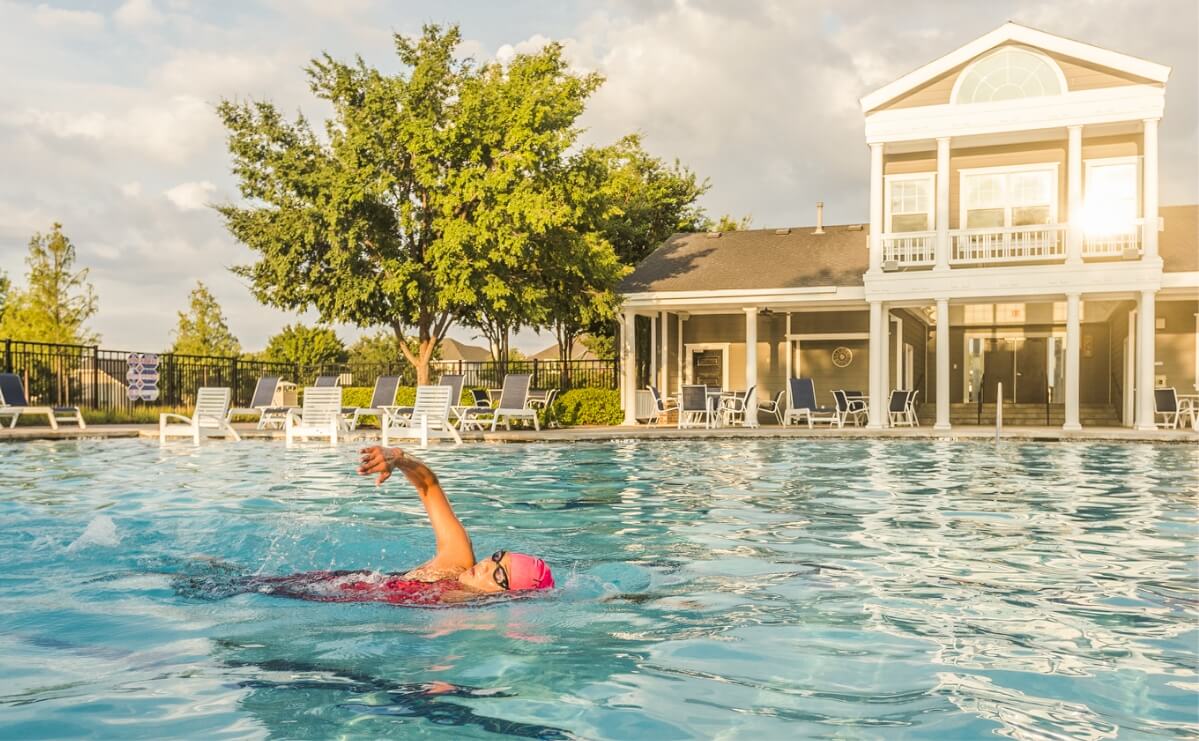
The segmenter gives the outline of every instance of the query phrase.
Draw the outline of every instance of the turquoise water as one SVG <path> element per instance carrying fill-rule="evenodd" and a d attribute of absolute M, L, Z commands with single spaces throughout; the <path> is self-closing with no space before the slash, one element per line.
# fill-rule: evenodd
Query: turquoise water
<path fill-rule="evenodd" d="M 1194 445 L 968 443 L 799 440 L 443 446 L 427 453 L 482 555 L 505 546 L 541 554 L 554 565 L 560 589 L 550 596 L 465 608 L 417 609 L 374 604 L 320 604 L 249 594 L 209 600 L 175 590 L 179 575 L 216 582 L 229 573 L 279 574 L 325 568 L 402 569 L 428 558 L 433 546 L 419 503 L 402 480 L 377 488 L 353 474 L 354 446 L 293 448 L 265 442 L 160 448 L 143 440 L 0 445 L 0 738 L 498 738 L 975 738 L 1194 738 L 1199 732 L 1197 657 L 1199 459 Z"/>

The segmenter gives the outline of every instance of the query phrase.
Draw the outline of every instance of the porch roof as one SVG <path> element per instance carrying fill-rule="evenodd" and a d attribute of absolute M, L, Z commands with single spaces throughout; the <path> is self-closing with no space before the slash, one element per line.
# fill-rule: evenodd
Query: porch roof
<path fill-rule="evenodd" d="M 706 233 L 680 233 L 674 235 L 638 264 L 634 271 L 621 282 L 618 290 L 623 293 L 712 290 L 725 289 L 742 290 L 828 286 L 860 287 L 864 284 L 863 275 L 868 268 L 868 227 L 861 225 L 824 226 L 824 234 L 813 234 L 814 226 L 798 227 L 787 230 L 766 229 L 724 232 L 717 237 Z"/>

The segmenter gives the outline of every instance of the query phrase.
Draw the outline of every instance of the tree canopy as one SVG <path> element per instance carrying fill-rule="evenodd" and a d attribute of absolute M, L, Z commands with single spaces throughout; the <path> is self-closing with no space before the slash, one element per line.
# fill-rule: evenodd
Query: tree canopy
<path fill-rule="evenodd" d="M 219 107 L 244 202 L 218 207 L 230 232 L 256 254 L 256 262 L 238 267 L 259 300 L 284 309 L 317 309 L 322 321 L 390 328 L 399 351 L 416 367 L 419 382 L 428 382 L 428 363 L 451 325 L 462 322 L 479 329 L 505 358 L 508 333 L 519 326 L 550 326 L 560 310 L 569 311 L 573 324 L 610 311 L 612 291 L 623 270 L 669 234 L 703 217 L 694 202 L 707 186 L 679 164 L 669 167 L 643 153 L 635 136 L 600 150 L 578 148 L 578 119 L 601 77 L 572 71 L 557 43 L 502 63 L 479 64 L 454 57 L 461 38 L 457 27 L 426 26 L 418 37 L 394 36 L 402 71 L 386 75 L 359 58 L 348 64 L 323 54 L 307 67 L 311 91 L 334 111 L 319 136 L 303 116 L 288 121 L 271 103 L 223 101 Z M 556 295 L 569 291 L 576 303 L 594 303 L 594 310 L 561 306 Z"/>
<path fill-rule="evenodd" d="M 261 355 L 263 359 L 275 362 L 286 362 L 306 366 L 316 366 L 328 363 L 344 362 L 348 356 L 345 345 L 332 329 L 325 327 L 308 327 L 297 323 L 285 327 L 278 333 L 269 338 L 266 348 Z"/>
<path fill-rule="evenodd" d="M 178 323 L 174 332 L 175 342 L 168 352 L 193 355 L 227 356 L 238 355 L 240 351 L 240 344 L 228 327 L 226 319 L 216 299 L 202 282 L 197 281 L 196 287 L 189 294 L 187 311 L 178 312 Z"/>
<path fill-rule="evenodd" d="M 25 289 L 9 291 L 9 281 L 0 276 L 0 336 L 30 341 L 71 344 L 92 344 L 98 341 L 98 335 L 85 327 L 85 323 L 97 312 L 98 304 L 94 289 L 88 280 L 88 268 L 75 269 L 76 250 L 69 238 L 62 231 L 61 224 L 55 222 L 49 234 L 35 233 L 31 239 L 26 263 L 28 270 Z"/>

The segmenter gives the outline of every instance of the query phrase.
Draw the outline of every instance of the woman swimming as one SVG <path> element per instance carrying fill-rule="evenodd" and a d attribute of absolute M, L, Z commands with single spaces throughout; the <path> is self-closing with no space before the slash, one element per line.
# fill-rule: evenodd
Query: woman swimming
<path fill-rule="evenodd" d="M 436 553 L 431 560 L 404 573 L 384 574 L 368 571 L 316 571 L 283 576 L 256 576 L 239 578 L 232 590 L 221 589 L 219 596 L 248 592 L 326 602 L 378 602 L 422 606 L 463 602 L 489 594 L 549 589 L 555 586 L 551 570 L 543 560 L 524 554 L 501 550 L 477 563 L 470 537 L 452 509 L 436 475 L 422 462 L 405 454 L 400 448 L 363 448 L 359 475 L 377 475 L 376 485 L 381 485 L 397 470 L 402 472 L 417 491 L 435 533 Z"/>

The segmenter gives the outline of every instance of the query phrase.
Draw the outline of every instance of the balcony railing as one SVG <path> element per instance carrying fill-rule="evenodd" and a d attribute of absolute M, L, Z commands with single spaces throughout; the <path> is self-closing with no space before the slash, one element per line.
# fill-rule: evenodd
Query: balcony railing
<path fill-rule="evenodd" d="M 951 232 L 952 251 L 950 258 L 950 265 L 968 265 L 1062 260 L 1065 256 L 1066 224 L 1052 224 L 1019 227 L 962 229 Z"/>
<path fill-rule="evenodd" d="M 1142 249 L 1143 239 L 1143 220 L 1138 219 L 1130 229 L 1107 234 L 1085 234 L 1083 242 L 1083 257 L 1123 257 L 1133 254 L 1139 255 Z"/>
<path fill-rule="evenodd" d="M 927 231 L 923 232 L 907 232 L 884 234 L 882 239 L 883 247 L 883 261 L 885 266 L 898 268 L 928 266 L 934 265 L 936 260 L 936 232 Z"/>

